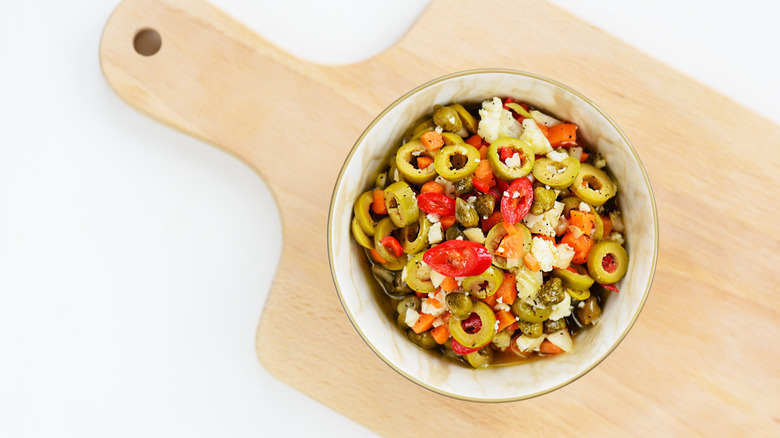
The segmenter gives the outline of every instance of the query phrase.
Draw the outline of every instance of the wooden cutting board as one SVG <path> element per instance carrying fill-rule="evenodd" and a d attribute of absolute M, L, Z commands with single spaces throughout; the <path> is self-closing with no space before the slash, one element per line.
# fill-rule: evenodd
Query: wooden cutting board
<path fill-rule="evenodd" d="M 231 153 L 262 176 L 275 196 L 283 228 L 283 251 L 278 271 L 259 323 L 256 348 L 262 365 L 281 380 L 381 434 L 403 436 L 500 436 L 515 432 L 530 436 L 623 435 L 667 436 L 671 435 L 780 436 L 780 255 L 780 232 L 775 215 L 780 202 L 780 127 L 550 4 L 533 1 L 435 1 L 398 44 L 370 60 L 347 66 L 319 66 L 283 52 L 215 8 L 199 0 L 125 0 L 109 19 L 100 46 L 101 67 L 109 83 L 126 102 L 160 121 Z M 365 346 L 341 309 L 329 272 L 326 251 L 326 223 L 331 192 L 343 161 L 361 132 L 383 108 L 416 85 L 452 71 L 493 66 L 525 70 L 560 80 L 593 99 L 624 129 L 642 158 L 655 191 L 660 223 L 660 251 L 654 285 L 640 319 L 618 349 L 591 373 L 558 391 L 531 400 L 500 404 L 482 404 L 453 400 L 420 388 L 391 370 Z M 152 56 L 142 56 L 134 51 L 133 38 L 144 27 L 160 33 L 162 48 Z"/>

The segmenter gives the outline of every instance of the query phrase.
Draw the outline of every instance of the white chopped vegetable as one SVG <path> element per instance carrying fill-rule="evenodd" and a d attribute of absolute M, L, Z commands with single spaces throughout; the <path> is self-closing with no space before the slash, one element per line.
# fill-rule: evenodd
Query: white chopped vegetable
<path fill-rule="evenodd" d="M 624 223 L 622 219 L 622 215 L 618 212 L 610 212 L 609 216 L 612 221 L 612 230 L 616 232 L 621 233 L 625 231 L 625 227 Z"/>
<path fill-rule="evenodd" d="M 436 223 L 440 221 L 440 215 L 435 214 L 431 213 L 427 213 L 426 218 L 432 223 Z"/>
<path fill-rule="evenodd" d="M 560 244 L 556 245 L 557 251 L 557 257 L 553 265 L 554 268 L 558 268 L 563 269 L 567 268 L 570 264 L 575 254 L 574 250 L 567 244 Z"/>
<path fill-rule="evenodd" d="M 418 312 L 411 308 L 407 308 L 406 313 L 404 319 L 405 324 L 410 327 L 412 327 L 415 323 L 419 317 L 420 315 Z"/>
<path fill-rule="evenodd" d="M 583 151 L 581 147 L 576 146 L 570 148 L 570 156 L 577 159 L 579 162 L 581 159 L 582 153 Z"/>
<path fill-rule="evenodd" d="M 555 228 L 556 228 L 564 208 L 564 204 L 557 200 L 551 209 L 541 215 L 528 214 L 524 217 L 523 221 L 531 233 L 538 234 L 542 234 L 550 236 L 555 236 L 556 234 Z"/>
<path fill-rule="evenodd" d="M 519 167 L 522 163 L 519 153 L 515 153 L 510 157 L 508 157 L 505 161 L 506 166 L 511 168 L 514 167 Z"/>
<path fill-rule="evenodd" d="M 406 266 L 404 266 L 401 273 L 401 280 L 404 281 L 406 280 L 407 274 L 407 270 Z"/>
<path fill-rule="evenodd" d="M 573 343 L 571 337 L 566 329 L 561 330 L 547 335 L 547 339 L 553 344 L 559 347 L 565 352 L 571 351 L 573 347 Z"/>
<path fill-rule="evenodd" d="M 564 299 L 559 303 L 552 306 L 552 312 L 549 318 L 551 320 L 557 320 L 565 317 L 571 315 L 572 306 L 571 305 L 571 298 L 569 293 L 564 293 Z"/>
<path fill-rule="evenodd" d="M 620 245 L 624 245 L 625 242 L 623 237 L 621 233 L 616 232 L 609 233 L 611 234 L 604 239 L 608 240 L 616 243 Z"/>
<path fill-rule="evenodd" d="M 471 227 L 473 228 L 468 228 L 463 231 L 464 236 L 469 240 L 477 243 L 484 244 L 485 240 L 485 235 L 481 228 L 475 227 Z"/>
<path fill-rule="evenodd" d="M 543 282 L 543 275 L 541 271 L 532 271 L 523 265 L 520 265 L 516 274 L 516 281 L 517 297 L 520 299 L 535 298 Z"/>
<path fill-rule="evenodd" d="M 601 154 L 597 154 L 593 162 L 596 167 L 601 169 L 602 168 L 606 167 L 607 163 L 606 159 Z"/>
<path fill-rule="evenodd" d="M 531 146 L 535 154 L 547 154 L 553 150 L 547 138 L 533 120 L 529 119 L 524 119 L 522 124 L 523 130 L 522 134 L 518 139 L 528 142 Z"/>
<path fill-rule="evenodd" d="M 547 272 L 551 271 L 554 263 L 558 256 L 556 247 L 554 243 L 539 237 L 534 237 L 531 246 L 531 254 L 536 258 L 540 265 L 542 271 Z"/>
<path fill-rule="evenodd" d="M 530 113 L 534 121 L 547 127 L 551 127 L 562 123 L 561 121 L 553 117 L 543 113 L 537 110 L 531 110 Z"/>
<path fill-rule="evenodd" d="M 434 300 L 427 298 L 422 300 L 421 309 L 422 313 L 426 313 L 437 317 L 443 314 L 446 309 L 442 301 L 435 300 L 439 303 L 438 308 L 432 301 Z"/>
<path fill-rule="evenodd" d="M 447 180 L 440 175 L 438 175 L 435 179 L 436 182 L 443 186 L 445 195 L 450 196 L 455 192 L 455 188 L 453 183 Z"/>
<path fill-rule="evenodd" d="M 440 221 L 432 224 L 429 230 L 428 235 L 428 242 L 432 245 L 440 242 L 443 240 L 443 236 L 442 227 Z"/>
<path fill-rule="evenodd" d="M 430 280 L 434 286 L 434 287 L 438 288 L 444 280 L 447 277 L 431 269 L 430 274 Z"/>
<path fill-rule="evenodd" d="M 529 353 L 537 351 L 544 340 L 545 336 L 543 335 L 536 338 L 532 338 L 525 335 L 521 335 L 516 338 L 515 344 L 518 350 L 522 352 Z"/>
<path fill-rule="evenodd" d="M 505 110 L 500 98 L 495 97 L 482 103 L 482 108 L 479 110 L 480 120 L 478 127 L 478 134 L 490 144 L 499 138 L 504 137 L 520 138 L 523 129 L 522 125 L 513 117 L 511 111 Z"/>
<path fill-rule="evenodd" d="M 569 156 L 563 148 L 562 148 L 548 152 L 546 156 L 551 160 L 557 162 L 561 162 L 566 158 Z"/>
<path fill-rule="evenodd" d="M 591 210 L 590 206 L 586 203 L 581 201 L 578 207 L 578 210 L 584 212 L 590 212 Z"/>

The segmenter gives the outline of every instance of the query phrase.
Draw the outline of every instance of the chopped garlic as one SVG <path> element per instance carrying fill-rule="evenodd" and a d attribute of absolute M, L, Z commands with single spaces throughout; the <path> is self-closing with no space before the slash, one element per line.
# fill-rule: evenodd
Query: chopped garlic
<path fill-rule="evenodd" d="M 514 167 L 520 167 L 522 163 L 519 153 L 515 152 L 512 156 L 507 158 L 505 161 L 506 166 L 511 168 Z"/>
<path fill-rule="evenodd" d="M 579 211 L 586 212 L 590 212 L 591 210 L 590 206 L 586 203 L 584 202 L 580 202 L 578 209 Z"/>
<path fill-rule="evenodd" d="M 440 221 L 440 215 L 431 213 L 427 213 L 426 218 L 432 223 L 436 223 Z"/>
<path fill-rule="evenodd" d="M 531 110 L 530 114 L 534 121 L 547 127 L 551 127 L 562 123 L 561 121 L 553 117 L 541 112 L 537 110 Z"/>
<path fill-rule="evenodd" d="M 554 263 L 558 256 L 556 247 L 554 243 L 539 237 L 534 237 L 532 242 L 531 251 L 532 255 L 536 258 L 540 265 L 542 271 L 547 272 L 551 271 Z"/>
<path fill-rule="evenodd" d="M 454 184 L 451 182 L 447 180 L 440 175 L 438 175 L 435 179 L 436 182 L 443 186 L 445 195 L 450 196 L 454 193 L 455 189 Z"/>
<path fill-rule="evenodd" d="M 554 268 L 558 268 L 563 269 L 567 268 L 570 264 L 575 254 L 574 250 L 567 244 L 560 244 L 556 245 L 557 253 L 557 257 L 553 265 Z"/>
<path fill-rule="evenodd" d="M 511 307 L 505 303 L 498 303 L 493 307 L 497 310 L 511 311 Z"/>
<path fill-rule="evenodd" d="M 411 308 L 407 308 L 406 313 L 404 319 L 405 324 L 410 327 L 412 327 L 415 323 L 419 317 L 420 315 L 418 312 Z"/>
<path fill-rule="evenodd" d="M 552 209 L 549 210 L 541 215 L 528 214 L 524 217 L 523 221 L 531 233 L 552 236 L 556 236 L 555 229 L 558 224 L 565 205 L 561 201 L 556 201 Z"/>
<path fill-rule="evenodd" d="M 568 155 L 565 151 L 564 149 L 560 148 L 561 149 L 550 151 L 552 152 L 547 153 L 546 157 L 555 162 L 562 162 L 566 157 L 567 159 Z"/>
<path fill-rule="evenodd" d="M 438 288 L 444 280 L 447 277 L 443 275 L 432 269 L 431 268 L 430 275 L 430 280 L 434 286 L 434 287 Z"/>
<path fill-rule="evenodd" d="M 621 233 L 616 232 L 609 233 L 611 234 L 604 239 L 607 240 L 620 244 L 618 245 L 624 245 L 625 242 L 623 237 Z"/>
<path fill-rule="evenodd" d="M 429 230 L 428 235 L 428 242 L 432 245 L 440 242 L 443 240 L 443 236 L 442 227 L 440 222 L 435 222 L 437 223 L 433 223 Z"/>

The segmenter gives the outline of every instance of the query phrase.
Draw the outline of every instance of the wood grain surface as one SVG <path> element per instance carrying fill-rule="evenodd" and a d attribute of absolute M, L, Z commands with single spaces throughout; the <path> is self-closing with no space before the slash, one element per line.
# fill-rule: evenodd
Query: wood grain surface
<path fill-rule="evenodd" d="M 256 348 L 262 365 L 281 380 L 381 434 L 389 436 L 501 436 L 512 430 L 527 436 L 780 436 L 780 255 L 780 229 L 775 218 L 780 199 L 780 128 L 762 117 L 550 4 L 532 1 L 435 1 L 399 43 L 370 60 L 346 66 L 318 66 L 283 52 L 215 8 L 198 0 L 125 0 L 109 19 L 100 46 L 101 65 L 108 82 L 126 102 L 166 124 L 232 153 L 263 177 L 277 200 L 283 229 L 283 251 L 278 271 L 259 323 Z M 383 108 L 414 86 L 455 70 L 498 67 L 530 71 L 559 80 L 590 97 L 616 120 L 632 141 L 644 163 L 655 192 L 660 223 L 660 250 L 654 284 L 641 316 L 623 343 L 595 370 L 560 390 L 531 400 L 499 404 L 482 404 L 453 400 L 418 387 L 390 369 L 365 346 L 343 312 L 330 277 L 326 249 L 326 224 L 332 187 L 345 157 L 362 131 Z M 132 41 L 137 30 L 149 27 L 161 33 L 162 48 L 146 58 L 134 52 Z"/>

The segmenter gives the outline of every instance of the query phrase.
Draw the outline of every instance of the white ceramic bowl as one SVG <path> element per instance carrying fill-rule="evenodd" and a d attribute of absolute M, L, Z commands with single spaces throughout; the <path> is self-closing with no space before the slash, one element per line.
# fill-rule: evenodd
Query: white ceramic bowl
<path fill-rule="evenodd" d="M 455 73 L 433 80 L 407 93 L 384 110 L 362 134 L 348 156 L 338 178 L 331 203 L 328 226 L 328 251 L 332 276 L 345 312 L 367 345 L 392 368 L 412 381 L 430 390 L 459 399 L 478 401 L 512 401 L 536 396 L 561 387 L 585 374 L 607 356 L 625 336 L 637 318 L 649 292 L 656 263 L 658 243 L 658 225 L 656 209 L 648 178 L 636 152 L 624 134 L 606 113 L 583 95 L 560 83 L 534 74 L 517 71 L 489 69 Z M 350 224 L 353 204 L 357 196 L 372 186 L 371 176 L 391 149 L 398 146 L 401 136 L 411 123 L 431 110 L 434 104 L 477 103 L 494 96 L 519 98 L 546 112 L 579 125 L 578 136 L 604 155 L 619 185 L 618 195 L 626 227 L 625 240 L 630 262 L 627 274 L 617 285 L 621 292 L 609 298 L 599 324 L 578 334 L 572 352 L 524 364 L 475 370 L 457 364 L 415 347 L 383 310 L 369 283 L 374 279 L 367 275 L 364 251 L 351 239 Z"/>

